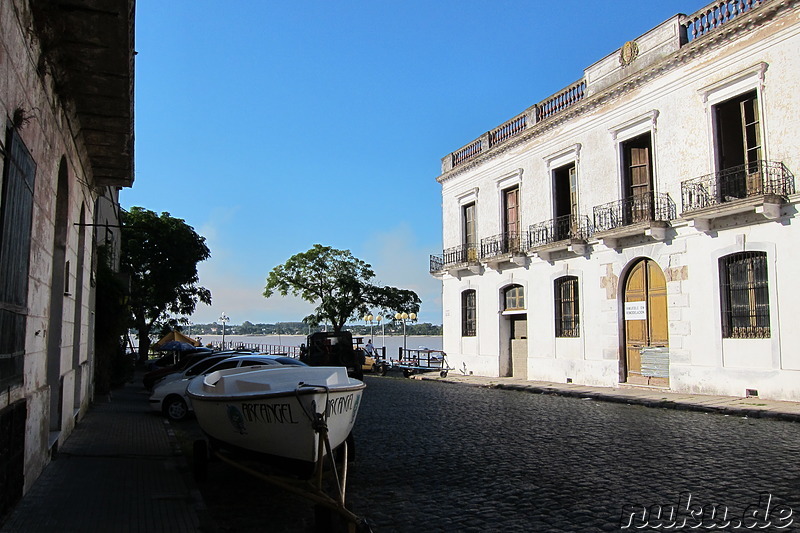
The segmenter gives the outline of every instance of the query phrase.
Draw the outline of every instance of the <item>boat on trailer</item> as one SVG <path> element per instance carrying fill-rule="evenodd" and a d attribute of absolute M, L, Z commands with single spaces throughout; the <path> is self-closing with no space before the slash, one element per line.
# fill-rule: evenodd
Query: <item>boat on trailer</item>
<path fill-rule="evenodd" d="M 346 367 L 314 367 L 288 366 L 272 368 L 235 368 L 216 371 L 191 381 L 187 388 L 199 425 L 214 446 L 314 465 L 348 438 L 355 422 L 365 385 L 362 381 L 348 377 Z"/>

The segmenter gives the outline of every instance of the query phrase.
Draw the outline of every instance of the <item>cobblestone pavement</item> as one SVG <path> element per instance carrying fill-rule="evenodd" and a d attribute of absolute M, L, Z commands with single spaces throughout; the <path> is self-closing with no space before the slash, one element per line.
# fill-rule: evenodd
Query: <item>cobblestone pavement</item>
<path fill-rule="evenodd" d="M 635 509 L 639 511 L 629 529 L 646 528 L 668 530 L 669 520 L 656 521 L 656 505 L 683 507 L 684 527 L 717 525 L 722 530 L 746 530 L 765 525 L 767 530 L 800 531 L 800 423 L 661 409 L 389 377 L 367 379 L 368 386 L 355 429 L 357 460 L 350 473 L 349 500 L 354 511 L 369 518 L 375 531 L 410 532 L 459 531 L 515 531 L 536 532 L 621 531 Z M 758 514 L 740 525 L 739 520 L 747 509 Z M 641 506 L 651 509 L 649 524 L 642 519 Z M 711 516 L 711 504 L 718 504 L 715 518 Z M 702 521 L 699 506 L 706 506 Z"/>
<path fill-rule="evenodd" d="M 637 530 L 705 530 L 716 525 L 716 531 L 800 531 L 800 423 L 654 408 L 396 377 L 370 377 L 354 432 L 357 458 L 348 475 L 348 506 L 367 519 L 375 532 L 585 532 Z M 209 510 L 221 531 L 310 531 L 314 522 L 310 504 L 218 464 L 212 465 L 207 482 L 199 484 Z M 679 511 L 670 522 L 667 512 L 673 506 Z M 662 521 L 657 520 L 658 504 L 663 506 Z M 742 522 L 746 510 L 750 517 Z"/>

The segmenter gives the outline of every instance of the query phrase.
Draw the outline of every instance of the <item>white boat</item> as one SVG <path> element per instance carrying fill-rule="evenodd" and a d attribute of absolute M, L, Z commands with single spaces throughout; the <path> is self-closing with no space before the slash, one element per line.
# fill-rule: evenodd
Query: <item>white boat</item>
<path fill-rule="evenodd" d="M 187 394 L 191 399 L 199 425 L 213 443 L 226 447 L 293 460 L 313 463 L 317 461 L 320 441 L 318 430 L 321 424 L 327 427 L 327 435 L 332 450 L 347 439 L 354 425 L 365 384 L 361 381 L 348 377 L 346 367 L 312 367 L 288 366 L 267 368 L 234 368 L 216 371 L 192 380 L 187 387 Z"/>

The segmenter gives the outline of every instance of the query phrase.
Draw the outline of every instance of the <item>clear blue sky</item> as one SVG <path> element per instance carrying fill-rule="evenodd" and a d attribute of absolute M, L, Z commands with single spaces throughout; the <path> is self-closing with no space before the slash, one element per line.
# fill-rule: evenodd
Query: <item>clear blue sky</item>
<path fill-rule="evenodd" d="M 136 174 L 133 188 L 121 191 L 121 202 L 125 209 L 135 205 L 181 218 L 206 238 L 213 257 L 199 266 L 201 284 L 212 291 L 213 306 L 200 305 L 191 320 L 196 323 L 212 322 L 224 311 L 234 323 L 300 321 L 313 306 L 288 298 L 262 296 L 266 276 L 273 267 L 316 243 L 347 250 L 373 266 L 378 283 L 415 290 L 423 300 L 420 321 L 442 323 L 441 284 L 428 274 L 429 255 L 442 252 L 440 158 L 582 77 L 583 69 L 677 13 L 691 14 L 709 2 L 694 0 L 562 0 L 554 2 L 535 0 L 359 0 L 260 0 L 138 0 L 136 18 Z"/>

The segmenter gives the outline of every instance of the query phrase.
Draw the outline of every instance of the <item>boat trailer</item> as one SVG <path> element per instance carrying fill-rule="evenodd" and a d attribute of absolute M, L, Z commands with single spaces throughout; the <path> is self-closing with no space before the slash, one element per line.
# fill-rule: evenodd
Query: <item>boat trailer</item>
<path fill-rule="evenodd" d="M 340 531 L 333 528 L 332 512 L 337 514 L 344 522 L 347 533 L 372 533 L 372 529 L 366 519 L 358 516 L 348 509 L 345 504 L 347 475 L 350 448 L 353 444 L 352 433 L 335 451 L 331 447 L 324 413 L 313 413 L 314 421 L 313 426 L 318 438 L 317 457 L 310 477 L 283 475 L 277 472 L 266 473 L 249 466 L 242 460 L 210 444 L 208 439 L 195 440 L 193 444 L 193 469 L 196 479 L 203 481 L 207 479 L 209 459 L 213 457 L 220 460 L 228 465 L 297 496 L 309 500 L 315 504 L 315 518 L 318 531 Z M 337 456 L 341 461 L 341 465 L 337 465 Z M 326 485 L 332 486 L 330 490 L 326 490 Z M 262 467 L 266 466 L 261 462 L 257 462 Z"/>
<path fill-rule="evenodd" d="M 439 372 L 440 377 L 445 378 L 450 370 L 454 370 L 448 366 L 445 352 L 440 350 L 420 349 L 401 349 L 399 359 L 391 361 L 391 367 L 401 369 L 405 377 L 409 377 L 414 374 L 426 372 Z"/>

